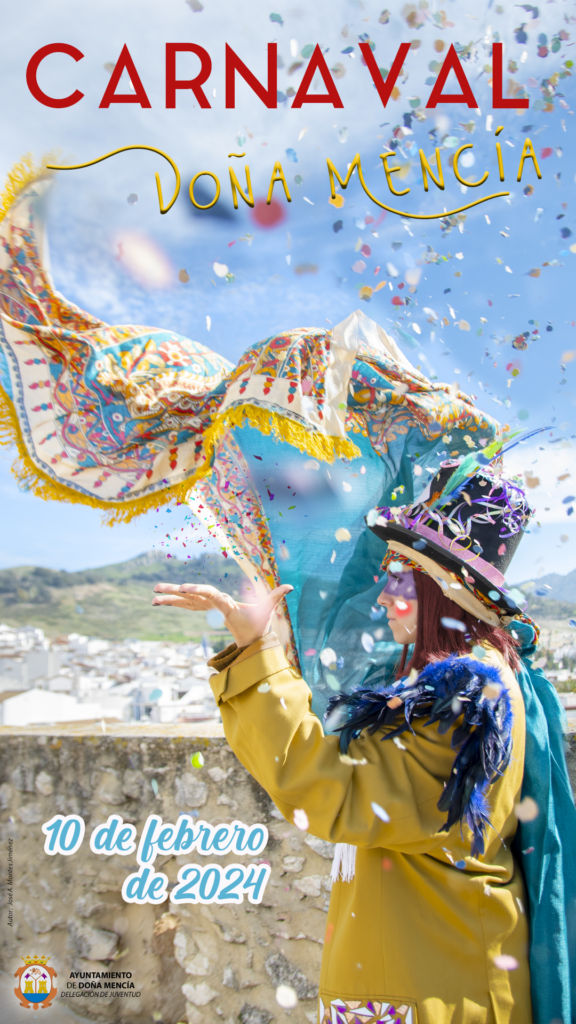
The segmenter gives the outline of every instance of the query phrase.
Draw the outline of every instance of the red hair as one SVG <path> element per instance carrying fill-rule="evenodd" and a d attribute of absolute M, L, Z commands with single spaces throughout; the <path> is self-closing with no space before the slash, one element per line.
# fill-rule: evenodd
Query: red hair
<path fill-rule="evenodd" d="M 415 645 L 411 659 L 407 665 L 408 645 L 404 647 L 395 678 L 400 678 L 413 668 L 420 671 L 431 661 L 444 659 L 453 654 L 470 654 L 472 646 L 486 642 L 500 653 L 507 664 L 514 670 L 520 667 L 516 651 L 519 643 L 502 628 L 491 626 L 465 610 L 449 599 L 438 584 L 428 575 L 415 569 L 414 576 L 418 605 Z M 452 618 L 462 621 L 466 628 L 466 632 L 443 628 L 441 618 Z"/>

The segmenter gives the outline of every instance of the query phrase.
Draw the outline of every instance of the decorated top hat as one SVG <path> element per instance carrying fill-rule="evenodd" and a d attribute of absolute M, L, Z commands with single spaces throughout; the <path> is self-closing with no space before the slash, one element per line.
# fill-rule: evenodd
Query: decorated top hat
<path fill-rule="evenodd" d="M 444 462 L 425 491 L 414 505 L 373 509 L 366 519 L 370 529 L 384 541 L 396 548 L 399 542 L 402 550 L 411 549 L 410 556 L 417 565 L 428 559 L 457 576 L 468 589 L 480 595 L 501 616 L 512 616 L 521 612 L 506 586 L 504 576 L 533 512 L 520 485 L 501 476 L 492 468 L 489 458 L 481 465 L 477 456 L 469 456 L 462 462 Z"/>

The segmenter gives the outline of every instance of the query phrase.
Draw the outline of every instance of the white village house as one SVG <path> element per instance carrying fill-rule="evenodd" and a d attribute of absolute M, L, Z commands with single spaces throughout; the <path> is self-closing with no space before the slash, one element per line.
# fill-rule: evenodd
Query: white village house
<path fill-rule="evenodd" d="M 128 640 L 116 643 L 74 634 L 59 637 L 51 642 L 45 638 L 42 630 L 31 627 L 16 629 L 0 623 L 0 726 L 23 726 L 83 721 L 172 722 L 216 719 L 220 717 L 208 683 L 212 670 L 206 665 L 213 652 L 207 644 Z"/>

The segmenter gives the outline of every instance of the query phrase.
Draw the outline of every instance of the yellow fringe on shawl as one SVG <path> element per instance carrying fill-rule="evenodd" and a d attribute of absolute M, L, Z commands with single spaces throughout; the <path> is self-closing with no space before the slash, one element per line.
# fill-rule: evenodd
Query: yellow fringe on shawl
<path fill-rule="evenodd" d="M 53 500 L 85 505 L 102 510 L 106 513 L 104 520 L 107 526 L 122 522 L 128 522 L 135 517 L 152 509 L 168 504 L 175 499 L 183 503 L 190 488 L 190 481 L 185 481 L 161 491 L 125 502 L 105 502 L 95 497 L 78 491 L 52 478 L 36 466 L 28 453 L 21 433 L 17 415 L 11 400 L 0 386 L 0 446 L 5 447 L 15 446 L 18 454 L 11 467 L 14 475 L 22 488 L 45 500 Z"/>
<path fill-rule="evenodd" d="M 271 410 L 247 404 L 232 407 L 217 416 L 205 433 L 203 440 L 204 463 L 190 478 L 151 494 L 133 498 L 127 498 L 125 502 L 103 501 L 94 496 L 82 493 L 67 485 L 53 479 L 35 465 L 28 452 L 22 436 L 16 411 L 10 398 L 0 386 L 0 447 L 16 446 L 18 454 L 11 468 L 21 486 L 42 499 L 87 505 L 105 512 L 104 522 L 110 526 L 120 522 L 129 522 L 135 517 L 176 500 L 183 502 L 197 481 L 210 475 L 217 444 L 229 429 L 247 423 L 262 434 L 274 437 L 321 461 L 331 462 L 338 457 L 356 458 L 361 455 L 360 449 L 351 441 L 307 430 L 302 424 Z M 53 153 L 44 157 L 40 166 L 35 164 L 31 154 L 26 154 L 8 173 L 4 189 L 0 195 L 0 222 L 5 218 L 18 196 L 28 185 L 51 173 L 46 171 L 46 163 L 55 159 Z"/>
<path fill-rule="evenodd" d="M 331 436 L 308 430 L 295 420 L 263 407 L 246 404 L 232 406 L 216 416 L 213 422 L 204 434 L 204 446 L 208 462 L 221 436 L 231 427 L 241 427 L 247 424 L 264 435 L 273 435 L 277 440 L 287 443 L 313 458 L 332 463 L 336 457 L 356 458 L 362 454 L 360 450 L 351 440 Z M 198 476 L 204 476 L 208 474 L 200 471 Z"/>
<path fill-rule="evenodd" d="M 0 222 L 4 219 L 10 210 L 19 194 L 30 184 L 42 177 L 52 177 L 52 173 L 46 170 L 46 163 L 55 159 L 54 154 L 49 154 L 44 157 L 40 166 L 36 165 L 31 154 L 26 154 L 19 163 L 14 164 L 7 176 L 3 190 L 0 196 Z"/>
<path fill-rule="evenodd" d="M 36 466 L 30 456 L 23 439 L 14 405 L 4 390 L 0 386 L 0 447 L 16 446 L 18 454 L 12 465 L 12 471 L 21 486 L 43 500 L 53 500 L 86 505 L 104 511 L 104 524 L 111 526 L 117 523 L 127 523 L 136 517 L 153 509 L 169 504 L 174 500 L 184 503 L 197 481 L 210 475 L 212 467 L 212 458 L 218 443 L 230 427 L 245 425 L 245 421 L 265 435 L 273 434 L 276 438 L 290 444 L 314 458 L 331 462 L 338 456 L 353 458 L 362 454 L 355 444 L 345 439 L 309 433 L 299 424 L 272 411 L 246 405 L 234 407 L 218 416 L 205 433 L 204 442 L 205 462 L 190 478 L 150 494 L 128 499 L 124 502 L 104 501 L 94 496 L 82 493 L 65 484 L 55 480 Z"/>

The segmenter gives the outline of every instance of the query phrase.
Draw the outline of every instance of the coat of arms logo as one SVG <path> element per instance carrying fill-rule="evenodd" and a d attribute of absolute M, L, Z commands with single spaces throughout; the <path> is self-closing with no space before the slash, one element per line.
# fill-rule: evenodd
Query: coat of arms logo
<path fill-rule="evenodd" d="M 14 973 L 19 982 L 13 991 L 23 1007 L 28 1008 L 40 1006 L 45 1009 L 51 1003 L 57 993 L 57 988 L 54 983 L 57 973 L 53 968 L 47 965 L 50 957 L 42 956 L 28 956 L 23 958 L 24 964 Z"/>

